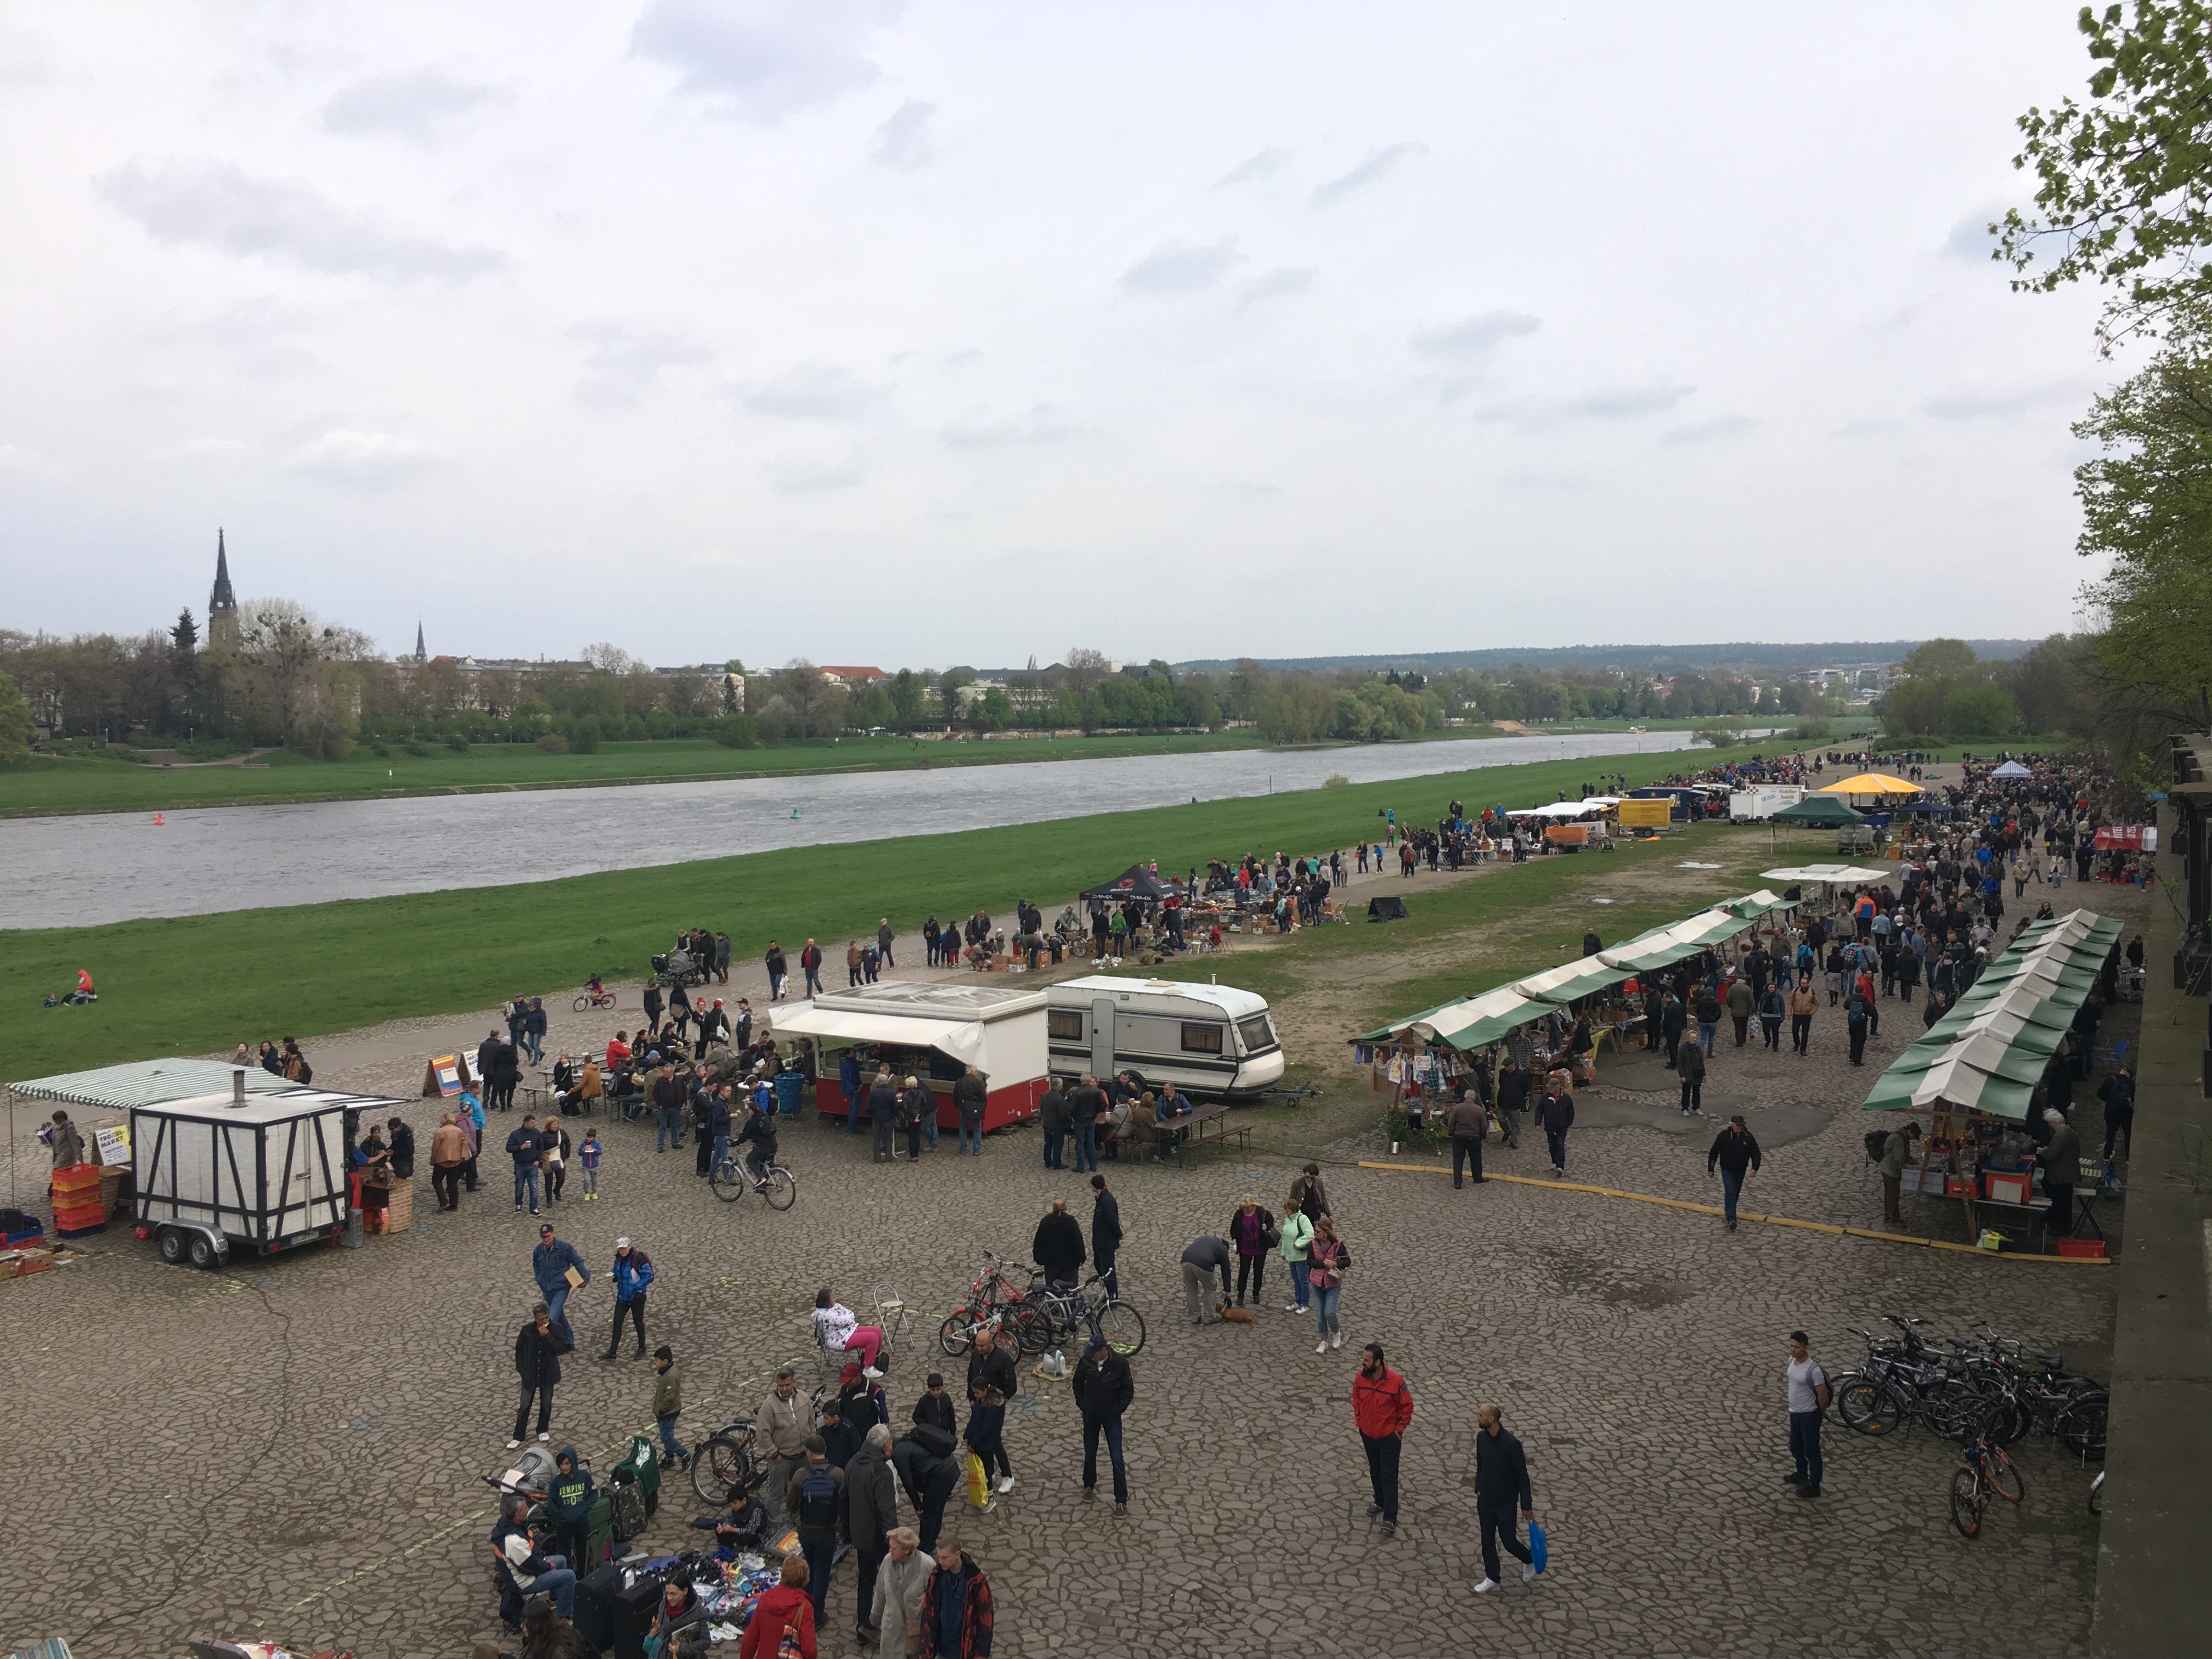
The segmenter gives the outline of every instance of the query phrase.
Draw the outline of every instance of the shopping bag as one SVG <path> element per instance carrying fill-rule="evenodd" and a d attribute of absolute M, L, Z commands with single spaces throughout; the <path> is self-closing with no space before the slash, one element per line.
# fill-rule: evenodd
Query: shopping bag
<path fill-rule="evenodd" d="M 985 1465 L 978 1455 L 970 1450 L 965 1457 L 967 1500 L 972 1507 L 981 1509 L 988 1505 L 989 1495 L 989 1484 Z"/>
<path fill-rule="evenodd" d="M 1547 1536 L 1545 1530 L 1540 1525 L 1532 1522 L 1529 1526 L 1529 1540 L 1531 1564 L 1540 1576 L 1547 1570 L 1548 1557 Z"/>

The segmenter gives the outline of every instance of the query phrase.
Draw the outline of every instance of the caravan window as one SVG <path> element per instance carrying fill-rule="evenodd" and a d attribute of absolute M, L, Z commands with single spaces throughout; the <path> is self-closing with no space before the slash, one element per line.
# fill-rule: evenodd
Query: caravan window
<path fill-rule="evenodd" d="M 1048 1040 L 1082 1041 L 1084 1036 L 1084 1015 L 1080 1010 L 1048 1010 Z"/>
<path fill-rule="evenodd" d="M 1224 1049 L 1224 1030 L 1221 1026 L 1211 1024 L 1183 1023 L 1181 1027 L 1181 1046 L 1183 1052 L 1219 1054 Z"/>
<path fill-rule="evenodd" d="M 1238 1032 L 1248 1053 L 1260 1051 L 1273 1047 L 1276 1040 L 1267 1015 L 1262 1014 L 1247 1018 L 1238 1023 Z"/>

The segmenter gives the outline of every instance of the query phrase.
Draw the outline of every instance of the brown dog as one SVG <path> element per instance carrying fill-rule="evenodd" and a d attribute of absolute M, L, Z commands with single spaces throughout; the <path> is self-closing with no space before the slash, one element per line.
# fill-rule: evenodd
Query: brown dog
<path fill-rule="evenodd" d="M 1248 1310 L 1232 1306 L 1226 1297 L 1218 1298 L 1217 1312 L 1220 1319 L 1228 1322 L 1248 1323 L 1255 1322 L 1255 1315 Z"/>

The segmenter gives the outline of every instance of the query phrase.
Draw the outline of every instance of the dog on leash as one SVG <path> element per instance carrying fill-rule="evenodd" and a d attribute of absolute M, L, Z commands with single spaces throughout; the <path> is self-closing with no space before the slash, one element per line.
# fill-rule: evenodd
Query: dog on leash
<path fill-rule="evenodd" d="M 1217 1311 L 1218 1317 L 1226 1322 L 1249 1323 L 1255 1322 L 1255 1316 L 1250 1310 L 1239 1307 L 1233 1307 L 1227 1297 L 1219 1297 L 1218 1300 Z"/>

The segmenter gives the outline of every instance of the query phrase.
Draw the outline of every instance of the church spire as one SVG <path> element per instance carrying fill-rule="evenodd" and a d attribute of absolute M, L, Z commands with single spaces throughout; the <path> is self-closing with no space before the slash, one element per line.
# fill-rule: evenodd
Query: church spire
<path fill-rule="evenodd" d="M 223 530 L 219 526 L 217 568 L 209 605 L 208 644 L 212 647 L 235 645 L 238 635 L 238 607 L 228 568 Z"/>
<path fill-rule="evenodd" d="M 414 656 L 418 662 L 427 660 L 424 635 L 422 623 L 418 620 L 417 639 L 415 648 Z"/>

